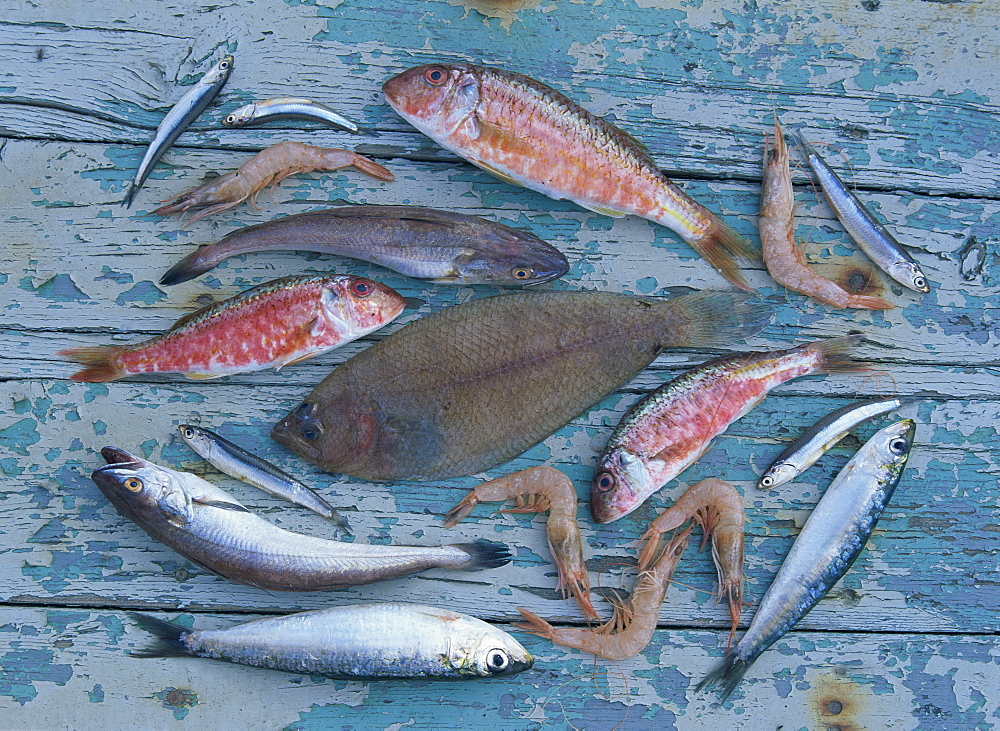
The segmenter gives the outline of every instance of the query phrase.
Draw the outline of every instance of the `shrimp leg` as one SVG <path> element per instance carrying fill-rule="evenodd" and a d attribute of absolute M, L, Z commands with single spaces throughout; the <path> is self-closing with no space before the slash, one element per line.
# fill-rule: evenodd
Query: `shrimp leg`
<path fill-rule="evenodd" d="M 615 599 L 613 615 L 608 622 L 594 629 L 558 628 L 524 608 L 517 609 L 528 622 L 514 624 L 517 628 L 548 639 L 557 644 L 585 650 L 607 659 L 622 660 L 636 655 L 648 645 L 656 628 L 660 606 L 664 600 L 671 577 L 685 550 L 692 528 L 689 527 L 659 551 L 650 566 L 640 571 L 628 604 Z"/>
<path fill-rule="evenodd" d="M 889 309 L 893 304 L 877 297 L 852 294 L 834 282 L 821 276 L 808 265 L 802 252 L 795 242 L 792 225 L 794 204 L 787 149 L 781 129 L 775 118 L 775 144 L 769 153 L 765 142 L 765 157 L 762 183 L 761 212 L 758 227 L 761 238 L 764 262 L 768 271 L 777 282 L 794 291 L 814 297 L 828 304 L 843 308 Z"/>
<path fill-rule="evenodd" d="M 230 209 L 249 199 L 256 209 L 256 195 L 269 185 L 277 185 L 286 177 L 299 172 L 331 171 L 350 166 L 380 180 L 391 181 L 395 178 L 389 170 L 369 159 L 350 151 L 334 148 L 323 148 L 297 142 L 285 141 L 274 145 L 262 151 L 234 171 L 214 179 L 167 202 L 152 212 L 157 215 L 167 215 L 200 208 L 187 223 L 192 223 L 203 217 Z"/>
<path fill-rule="evenodd" d="M 726 596 L 731 620 L 730 645 L 737 628 L 742 608 L 745 515 L 741 495 L 728 483 L 718 479 L 705 479 L 690 488 L 673 505 L 654 520 L 642 538 L 648 540 L 639 557 L 640 570 L 644 568 L 658 555 L 661 535 L 677 528 L 690 518 L 703 528 L 702 548 L 710 535 L 712 542 L 712 557 L 718 573 L 719 597 Z"/>
<path fill-rule="evenodd" d="M 502 512 L 549 512 L 546 531 L 549 548 L 558 571 L 558 585 L 564 598 L 571 592 L 587 617 L 595 619 L 599 618 L 589 598 L 590 583 L 583 557 L 582 539 L 576 519 L 577 495 L 572 483 L 565 474 L 549 466 L 536 466 L 479 485 L 446 515 L 445 527 L 452 527 L 469 515 L 480 501 L 501 501 L 516 497 L 517 507 Z"/>

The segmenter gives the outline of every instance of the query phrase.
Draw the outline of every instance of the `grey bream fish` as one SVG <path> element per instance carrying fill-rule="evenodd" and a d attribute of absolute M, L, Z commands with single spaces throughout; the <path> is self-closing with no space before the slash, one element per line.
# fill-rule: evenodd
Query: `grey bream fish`
<path fill-rule="evenodd" d="M 183 440 L 190 448 L 220 471 L 275 496 L 305 507 L 330 520 L 345 533 L 351 533 L 348 523 L 329 503 L 301 482 L 288 475 L 274 465 L 228 440 L 206 429 L 192 425 L 183 424 L 178 427 Z"/>
<path fill-rule="evenodd" d="M 922 294 L 930 291 L 926 278 L 914 260 L 886 228 L 876 220 L 856 196 L 804 138 L 800 132 L 795 132 L 799 143 L 806 154 L 807 160 L 835 214 L 851 237 L 878 267 L 899 283 Z"/>
<path fill-rule="evenodd" d="M 785 449 L 764 472 L 758 482 L 757 487 L 762 490 L 774 488 L 786 483 L 805 471 L 810 467 L 854 428 L 872 419 L 925 399 L 917 397 L 895 397 L 872 399 L 848 405 L 832 412 L 805 431 L 800 438 Z"/>
<path fill-rule="evenodd" d="M 226 116 L 223 121 L 224 126 L 237 128 L 250 125 L 285 119 L 302 119 L 321 122 L 357 134 L 361 132 L 360 128 L 349 119 L 339 114 L 329 107 L 305 98 L 285 97 L 276 97 L 243 106 Z"/>
<path fill-rule="evenodd" d="M 138 657 L 198 656 L 259 667 L 345 679 L 423 678 L 464 679 L 510 676 L 533 667 L 533 657 L 509 634 L 479 619 L 448 610 L 414 604 L 398 603 L 378 603 L 344 606 L 256 620 L 220 630 L 193 630 L 146 615 L 134 615 L 139 626 L 159 638 L 155 645 L 129 654 Z"/>
<path fill-rule="evenodd" d="M 915 432 L 915 422 L 906 418 L 880 430 L 861 448 L 834 479 L 813 510 L 761 601 L 746 633 L 718 667 L 709 673 L 697 687 L 698 691 L 721 682 L 723 701 L 729 696 L 757 658 L 814 607 L 847 571 L 861 552 L 898 484 L 911 449 Z"/>
<path fill-rule="evenodd" d="M 234 63 L 234 56 L 227 55 L 211 69 L 173 106 L 157 128 L 153 139 L 148 147 L 122 205 L 130 207 L 136 195 L 148 177 L 154 165 L 162 155 L 176 140 L 185 129 L 203 112 L 219 93 L 228 79 Z"/>
<path fill-rule="evenodd" d="M 91 477 L 117 510 L 155 538 L 205 569 L 236 582 L 271 590 L 308 591 L 337 588 L 397 578 L 433 568 L 472 571 L 502 566 L 511 560 L 505 544 L 481 541 L 475 543 L 425 547 L 353 544 L 322 539 L 286 531 L 258 517 L 224 491 L 194 475 L 162 467 L 113 447 L 104 447 L 101 452 L 108 464 L 94 471 Z"/>

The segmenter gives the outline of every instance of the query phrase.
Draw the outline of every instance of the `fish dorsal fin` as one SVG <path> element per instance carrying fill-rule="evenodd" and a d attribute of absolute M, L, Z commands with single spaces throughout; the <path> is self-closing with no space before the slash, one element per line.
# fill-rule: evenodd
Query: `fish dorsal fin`
<path fill-rule="evenodd" d="M 210 302 L 189 313 L 183 315 L 175 321 L 175 323 L 171 326 L 171 330 L 185 326 L 203 314 L 208 310 L 216 305 L 216 302 Z"/>

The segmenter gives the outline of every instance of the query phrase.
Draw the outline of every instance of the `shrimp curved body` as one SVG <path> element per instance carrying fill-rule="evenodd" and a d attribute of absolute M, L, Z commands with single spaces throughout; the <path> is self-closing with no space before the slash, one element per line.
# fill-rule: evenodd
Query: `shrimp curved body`
<path fill-rule="evenodd" d="M 730 483 L 710 477 L 689 488 L 673 505 L 654 520 L 642 539 L 648 540 L 639 557 L 640 570 L 646 568 L 659 554 L 660 537 L 663 533 L 674 530 L 690 519 L 703 528 L 702 546 L 711 535 L 713 561 L 718 572 L 719 598 L 726 597 L 731 620 L 730 645 L 738 625 L 742 607 L 744 548 L 744 525 L 745 515 L 741 496 Z"/>
<path fill-rule="evenodd" d="M 557 644 L 585 650 L 607 659 L 620 660 L 632 657 L 642 651 L 651 640 L 656 628 L 660 607 L 665 597 L 672 575 L 684 552 L 691 530 L 690 526 L 663 548 L 649 567 L 640 571 L 628 604 L 613 599 L 614 609 L 612 618 L 606 623 L 594 629 L 558 628 L 524 608 L 517 609 L 528 622 L 513 624 L 517 628 L 548 639 Z"/>
<path fill-rule="evenodd" d="M 216 178 L 169 201 L 152 212 L 156 215 L 168 215 L 200 208 L 187 223 L 192 223 L 206 216 L 230 209 L 249 199 L 251 204 L 257 209 L 256 195 L 269 185 L 277 185 L 285 178 L 296 173 L 318 171 L 332 171 L 350 166 L 375 178 L 386 181 L 394 180 L 393 174 L 381 165 L 352 151 L 334 148 L 323 148 L 297 142 L 286 141 L 274 145 L 262 151 L 234 171 Z"/>
<path fill-rule="evenodd" d="M 536 466 L 478 485 L 446 515 L 445 527 L 450 528 L 468 516 L 479 502 L 502 501 L 516 497 L 517 506 L 502 512 L 549 512 L 546 530 L 549 547 L 558 572 L 558 586 L 565 598 L 571 593 L 576 599 L 585 615 L 594 619 L 600 618 L 589 599 L 590 582 L 583 556 L 583 544 L 576 518 L 578 497 L 572 483 L 567 476 L 557 469 L 547 466 Z"/>
<path fill-rule="evenodd" d="M 821 276 L 810 267 L 794 238 L 793 227 L 793 194 L 787 149 L 780 126 L 775 119 L 775 140 L 773 148 L 768 152 L 766 140 L 763 171 L 760 218 L 758 225 L 766 268 L 775 281 L 792 290 L 818 299 L 833 306 L 844 308 L 889 309 L 895 305 L 879 297 L 852 294 L 834 282 Z"/>

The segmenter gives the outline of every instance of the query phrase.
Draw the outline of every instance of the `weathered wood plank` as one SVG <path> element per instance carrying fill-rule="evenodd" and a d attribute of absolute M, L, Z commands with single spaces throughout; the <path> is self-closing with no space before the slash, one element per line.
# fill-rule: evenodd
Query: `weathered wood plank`
<path fill-rule="evenodd" d="M 593 662 L 589 656 L 516 633 L 536 659 L 535 669 L 500 681 L 416 681 L 344 682 L 190 658 L 144 660 L 128 657 L 128 650 L 146 646 L 149 638 L 122 611 L 8 609 L 0 629 L 0 692 L 5 724 L 14 727 L 213 727 L 326 728 L 332 726 L 435 729 L 479 726 L 530 729 L 554 727 L 687 729 L 756 726 L 765 718 L 775 727 L 820 728 L 829 726 L 915 728 L 987 728 L 998 719 L 1000 691 L 997 650 L 991 637 L 952 637 L 915 634 L 883 635 L 793 632 L 762 657 L 731 701 L 718 708 L 710 695 L 696 694 L 693 686 L 719 660 L 718 635 L 699 630 L 659 630 L 644 654 L 623 663 Z M 195 627 L 224 627 L 249 616 L 196 615 Z"/>

